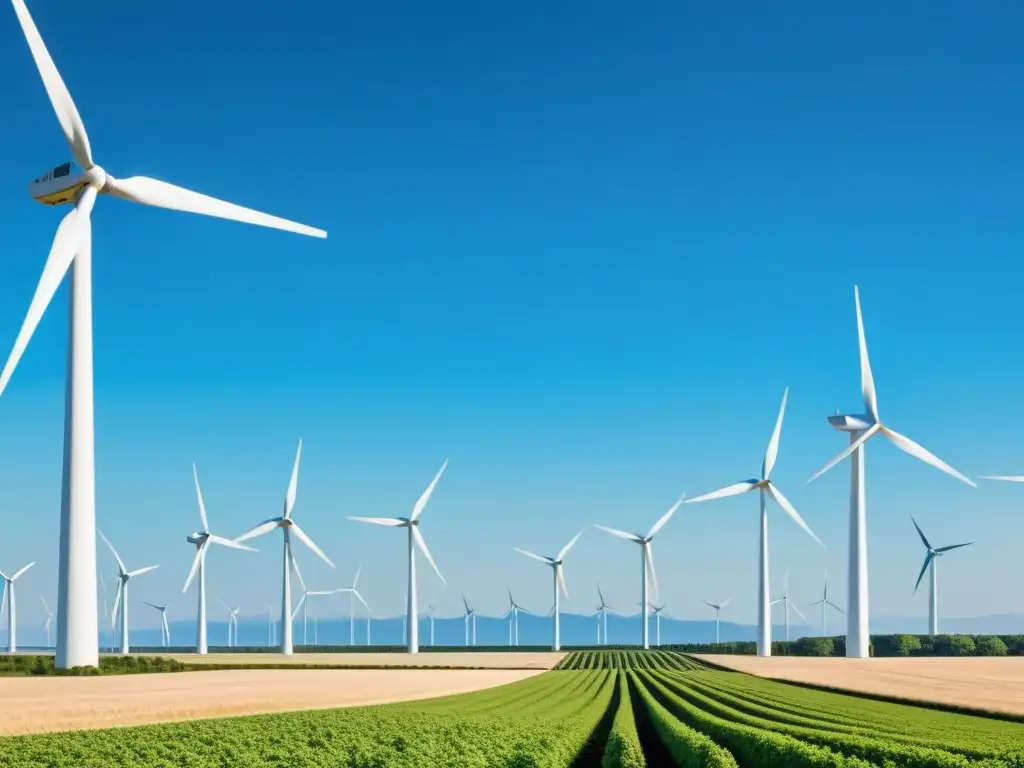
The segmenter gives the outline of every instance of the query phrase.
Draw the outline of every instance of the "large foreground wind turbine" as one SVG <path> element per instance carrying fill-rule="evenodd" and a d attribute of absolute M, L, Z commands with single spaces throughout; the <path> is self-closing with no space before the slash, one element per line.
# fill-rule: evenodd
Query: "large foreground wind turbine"
<path fill-rule="evenodd" d="M 925 573 L 930 568 L 929 625 L 929 632 L 930 636 L 937 636 L 938 630 L 937 582 L 936 559 L 947 552 L 974 544 L 971 542 L 936 548 L 932 547 L 919 526 L 911 515 L 911 519 L 926 549 L 926 556 L 913 591 L 916 592 Z"/>
<path fill-rule="evenodd" d="M 822 637 L 827 636 L 827 608 L 831 607 L 846 616 L 846 612 L 828 598 L 828 584 L 827 571 L 826 569 L 823 598 L 810 604 L 812 606 L 822 605 Z"/>
<path fill-rule="evenodd" d="M 581 531 L 561 549 L 554 558 L 543 556 L 515 547 L 515 551 L 550 566 L 553 571 L 553 580 L 554 602 L 552 610 L 553 616 L 553 640 L 552 651 L 560 651 L 560 605 L 559 588 L 568 598 L 563 569 L 563 559 L 582 534 Z"/>
<path fill-rule="evenodd" d="M 249 551 L 258 551 L 250 547 L 211 533 L 209 527 L 204 501 L 199 482 L 196 466 L 193 462 L 193 474 L 202 529 L 187 536 L 186 541 L 196 547 L 196 553 L 182 591 L 186 592 L 197 571 L 199 575 L 196 654 L 204 654 L 208 653 L 206 610 L 207 603 L 206 588 L 206 558 L 209 547 L 213 544 Z"/>
<path fill-rule="evenodd" d="M 688 500 L 688 504 L 732 496 L 757 490 L 760 498 L 760 555 L 758 589 L 758 629 L 757 654 L 764 657 L 771 656 L 771 628 L 767 500 L 770 496 L 788 515 L 818 543 L 823 544 L 807 525 L 791 503 L 771 481 L 770 477 L 777 459 L 781 432 L 789 391 L 787 386 L 784 392 L 776 423 L 764 456 L 760 479 L 749 479 Z"/>
<path fill-rule="evenodd" d="M 419 528 L 420 522 L 419 518 L 448 464 L 446 458 L 440 470 L 416 503 L 409 518 L 347 517 L 351 520 L 392 527 L 402 527 L 407 528 L 408 564 L 407 611 L 408 632 L 407 637 L 407 652 L 412 653 L 419 653 L 416 575 L 415 562 L 415 547 L 418 547 L 443 583 L 446 583 L 428 549 Z"/>
<path fill-rule="evenodd" d="M 0 378 L 0 394 L 4 391 L 38 323 L 67 272 L 71 269 L 70 320 L 58 580 L 58 630 L 55 664 L 58 668 L 98 665 L 98 645 L 96 593 L 94 432 L 91 243 L 91 213 L 97 196 L 108 194 L 136 203 L 233 220 L 323 238 L 326 232 L 219 200 L 151 178 L 137 176 L 119 180 L 94 163 L 85 126 L 23 0 L 11 1 L 54 111 L 80 170 L 67 162 L 30 183 L 30 196 L 47 205 L 75 205 L 59 224 L 42 275 L 24 321 Z"/>
<path fill-rule="evenodd" d="M 296 498 L 298 477 L 302 448 L 302 441 L 300 438 L 291 476 L 284 503 L 283 515 L 264 521 L 235 539 L 236 543 L 268 533 L 279 528 L 283 531 L 283 585 L 281 615 L 281 654 L 293 655 L 291 595 L 291 571 L 295 567 L 291 546 L 292 533 L 319 557 L 331 567 L 335 567 L 333 563 L 291 517 Z"/>
<path fill-rule="evenodd" d="M 720 643 L 720 611 L 733 599 L 730 597 L 718 604 L 703 600 L 701 601 L 716 611 L 716 639 L 715 641 L 716 645 Z"/>
<path fill-rule="evenodd" d="M 867 441 L 878 434 L 882 434 L 899 448 L 914 457 L 937 468 L 975 488 L 975 483 L 915 442 L 883 425 L 880 419 L 875 388 L 868 353 L 859 298 L 859 288 L 854 286 L 860 361 L 861 387 L 865 413 L 854 415 L 835 414 L 827 419 L 835 429 L 850 433 L 850 444 L 812 477 L 812 481 L 851 455 L 849 571 L 848 580 L 848 623 L 846 641 L 846 657 L 867 658 L 869 654 L 869 607 L 864 453 Z"/>
<path fill-rule="evenodd" d="M 13 652 L 17 650 L 16 631 L 16 612 L 15 581 L 35 564 L 34 560 L 9 576 L 0 571 L 0 576 L 4 581 L 4 597 L 9 595 L 8 610 L 8 652 Z"/>
<path fill-rule="evenodd" d="M 126 656 L 129 652 L 128 601 L 128 583 L 130 579 L 151 571 L 159 567 L 158 565 L 149 566 L 134 570 L 128 571 L 118 553 L 110 542 L 101 531 L 97 531 L 113 554 L 117 563 L 119 572 L 119 582 L 111 617 L 111 622 L 118 613 L 118 609 L 120 605 L 121 629 L 121 653 Z"/>
<path fill-rule="evenodd" d="M 668 521 L 683 502 L 685 496 L 685 492 L 676 503 L 655 523 L 646 536 L 639 534 L 633 534 L 600 525 L 593 526 L 620 538 L 636 543 L 641 546 L 642 562 L 641 587 L 642 619 L 642 648 L 649 649 L 649 629 L 648 625 L 650 601 L 648 595 L 648 572 L 650 575 L 656 600 L 658 596 L 658 587 L 651 544 L 654 537 Z"/>
<path fill-rule="evenodd" d="M 161 642 L 163 647 L 166 648 L 170 645 L 170 632 L 166 614 L 169 603 L 166 603 L 162 606 L 147 601 L 143 601 L 146 605 L 159 611 L 161 615 Z"/>

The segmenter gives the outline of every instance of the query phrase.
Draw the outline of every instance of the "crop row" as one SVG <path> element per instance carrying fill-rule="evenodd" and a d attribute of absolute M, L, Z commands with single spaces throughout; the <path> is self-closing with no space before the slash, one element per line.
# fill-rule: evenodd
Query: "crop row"
<path fill-rule="evenodd" d="M 664 669 L 682 671 L 704 669 L 704 665 L 683 654 L 671 651 L 649 650 L 645 651 L 625 650 L 600 650 L 598 651 L 578 651 L 567 654 L 555 668 L 561 670 L 640 670 L 644 669 L 657 670 Z"/>

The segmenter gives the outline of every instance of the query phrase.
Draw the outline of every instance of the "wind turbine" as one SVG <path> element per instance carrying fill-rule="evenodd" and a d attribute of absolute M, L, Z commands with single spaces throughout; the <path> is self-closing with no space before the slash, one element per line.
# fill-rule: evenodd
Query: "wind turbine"
<path fill-rule="evenodd" d="M 272 647 L 275 642 L 275 630 L 272 607 L 268 607 L 267 617 L 268 619 L 268 647 Z"/>
<path fill-rule="evenodd" d="M 214 544 L 237 549 L 256 552 L 253 548 L 210 533 L 206 510 L 195 463 L 193 463 L 193 475 L 202 529 L 187 536 L 186 541 L 196 547 L 196 553 L 182 591 L 184 595 L 198 570 L 199 578 L 196 654 L 204 654 L 208 653 L 206 610 L 207 601 L 206 592 L 206 557 L 209 547 Z"/>
<path fill-rule="evenodd" d="M 465 607 L 465 613 L 464 617 L 465 625 L 465 646 L 470 646 L 470 624 L 472 621 L 472 645 L 476 646 L 476 609 L 470 607 L 463 593 L 462 599 Z"/>
<path fill-rule="evenodd" d="M 350 613 L 349 612 L 350 643 L 351 647 L 355 645 L 354 616 L 354 605 L 356 598 L 370 611 L 369 607 L 362 595 L 358 592 L 357 587 L 358 580 L 363 566 L 360 564 L 353 580 L 351 587 L 337 590 L 334 591 L 337 593 L 348 593 L 350 597 L 349 603 Z"/>
<path fill-rule="evenodd" d="M 416 503 L 409 518 L 347 517 L 351 520 L 392 527 L 405 527 L 408 533 L 408 561 L 407 618 L 408 624 L 407 651 L 411 653 L 419 653 L 417 617 L 417 599 L 414 543 L 420 550 L 442 582 L 446 583 L 428 549 L 419 528 L 420 522 L 419 518 L 422 512 L 447 466 L 449 460 L 445 459 L 440 470 Z"/>
<path fill-rule="evenodd" d="M 702 600 L 705 604 L 716 610 L 716 645 L 720 643 L 720 611 L 733 599 L 730 597 L 720 603 L 715 604 L 705 600 Z"/>
<path fill-rule="evenodd" d="M 640 545 L 642 557 L 641 592 L 642 614 L 642 649 L 649 649 L 649 635 L 648 618 L 649 614 L 648 577 L 649 571 L 654 591 L 655 597 L 658 597 L 658 587 L 654 564 L 652 548 L 652 541 L 654 537 L 669 520 L 678 509 L 685 498 L 685 492 L 668 511 L 655 523 L 646 536 L 634 534 L 596 524 L 595 527 L 615 536 Z"/>
<path fill-rule="evenodd" d="M 508 591 L 509 603 L 509 607 L 502 618 L 509 618 L 509 646 L 519 647 L 518 615 L 520 611 L 530 613 L 526 609 L 519 605 L 515 602 L 510 589 Z M 513 625 L 514 627 L 514 642 L 513 639 Z"/>
<path fill-rule="evenodd" d="M 828 595 L 828 587 L 827 570 L 826 568 L 823 598 L 810 604 L 812 607 L 818 605 L 822 605 L 822 637 L 827 636 L 827 608 L 831 607 L 846 616 L 846 613 L 841 608 L 829 600 Z"/>
<path fill-rule="evenodd" d="M 929 631 L 930 636 L 936 636 L 938 632 L 937 583 L 936 559 L 949 551 L 968 546 L 974 543 L 971 542 L 936 548 L 932 547 L 911 514 L 911 519 L 927 551 L 926 556 L 914 588 L 915 594 L 925 573 L 930 566 Z"/>
<path fill-rule="evenodd" d="M 117 614 L 119 605 L 121 609 L 121 654 L 126 656 L 129 652 L 128 606 L 128 583 L 130 579 L 156 569 L 158 565 L 149 566 L 131 571 L 127 571 L 119 555 L 102 531 L 98 531 L 101 537 L 113 554 L 117 563 L 119 571 L 119 582 L 111 617 L 112 622 Z"/>
<path fill-rule="evenodd" d="M 612 610 L 611 606 L 607 604 L 600 587 L 598 583 L 597 588 L 599 594 L 600 604 L 597 608 L 598 628 L 598 636 L 597 640 L 599 646 L 601 643 L 602 623 L 603 625 L 604 645 L 608 644 L 607 614 Z"/>
<path fill-rule="evenodd" d="M 430 629 L 430 644 L 433 648 L 435 644 L 435 615 L 434 617 L 435 606 L 429 604 L 428 609 L 428 613 Z"/>
<path fill-rule="evenodd" d="M 98 195 L 109 194 L 131 202 L 226 219 L 323 238 L 326 232 L 219 200 L 151 178 L 137 176 L 119 180 L 94 163 L 85 126 L 23 0 L 11 1 L 56 116 L 81 172 L 67 162 L 30 183 L 30 196 L 42 203 L 75 205 L 58 226 L 42 275 L 24 321 L 0 377 L 0 394 L 5 389 L 41 318 L 67 272 L 71 269 L 69 343 L 59 559 L 56 668 L 98 665 L 98 639 L 96 610 L 95 495 L 91 246 L 92 242 L 91 213 Z"/>
<path fill-rule="evenodd" d="M 879 416 L 877 398 L 868 353 L 859 298 L 859 288 L 854 287 L 857 320 L 861 378 L 861 389 L 866 413 L 858 415 L 833 415 L 827 419 L 835 429 L 850 433 L 850 444 L 812 477 L 812 481 L 849 456 L 854 457 L 851 466 L 849 569 L 848 622 L 846 642 L 846 657 L 865 658 L 869 657 L 869 609 L 864 455 L 867 441 L 881 433 L 901 450 L 973 487 L 975 483 L 915 442 L 883 425 Z"/>
<path fill-rule="evenodd" d="M 20 569 L 10 576 L 0 571 L 0 575 L 4 580 L 4 593 L 5 597 L 9 592 L 8 617 L 8 652 L 15 652 L 17 649 L 16 632 L 16 605 L 14 584 L 16 580 L 34 565 L 35 560 Z"/>
<path fill-rule="evenodd" d="M 653 611 L 655 617 L 656 629 L 656 646 L 659 648 L 661 644 L 660 639 L 660 620 L 661 614 L 667 605 L 667 603 L 663 603 L 660 607 L 652 605 L 651 608 Z"/>
<path fill-rule="evenodd" d="M 285 655 L 293 655 L 291 595 L 291 571 L 294 567 L 294 559 L 291 546 L 292 533 L 328 565 L 334 569 L 334 564 L 291 517 L 296 498 L 298 477 L 303 441 L 299 439 L 291 476 L 284 503 L 283 515 L 264 521 L 235 539 L 235 543 L 263 535 L 279 528 L 283 531 L 283 581 L 281 615 L 281 653 Z"/>
<path fill-rule="evenodd" d="M 760 479 L 749 479 L 691 499 L 686 503 L 694 503 L 732 496 L 757 490 L 760 498 L 760 554 L 758 594 L 758 631 L 757 656 L 767 657 L 771 655 L 771 633 L 768 532 L 767 500 L 770 496 L 786 513 L 820 545 L 824 546 L 821 541 L 810 529 L 791 503 L 771 481 L 770 477 L 777 459 L 781 432 L 789 391 L 788 386 L 784 392 L 776 423 L 764 456 Z"/>
<path fill-rule="evenodd" d="M 51 632 L 52 619 L 57 615 L 51 612 L 44 598 L 40 596 L 46 615 L 46 619 L 44 624 L 44 628 L 47 639 L 47 646 L 48 648 L 52 647 Z"/>
<path fill-rule="evenodd" d="M 169 603 L 166 603 L 162 606 L 145 601 L 143 603 L 159 611 L 161 615 L 161 637 L 162 647 L 167 648 L 170 644 L 170 634 L 169 627 L 166 616 L 166 613 Z"/>
<path fill-rule="evenodd" d="M 553 589 L 554 595 L 553 618 L 553 640 L 552 651 L 560 651 L 560 613 L 559 608 L 560 602 L 559 587 L 568 598 L 563 569 L 563 561 L 568 552 L 583 533 L 581 531 L 561 549 L 554 558 L 539 555 L 529 551 L 514 547 L 517 552 L 547 565 L 553 569 Z"/>
<path fill-rule="evenodd" d="M 240 610 L 240 606 L 233 609 L 221 599 L 220 602 L 229 613 L 228 624 L 228 637 L 227 644 L 230 649 L 238 644 L 238 623 L 237 616 Z M 234 634 L 232 637 L 232 630 Z"/>
<path fill-rule="evenodd" d="M 772 601 L 770 605 L 774 605 L 780 602 L 784 603 L 785 613 L 785 637 L 786 641 L 790 641 L 789 622 L 789 608 L 792 607 L 795 612 L 806 622 L 809 620 L 802 614 L 795 604 L 788 598 L 788 569 L 784 576 L 783 596 Z"/>

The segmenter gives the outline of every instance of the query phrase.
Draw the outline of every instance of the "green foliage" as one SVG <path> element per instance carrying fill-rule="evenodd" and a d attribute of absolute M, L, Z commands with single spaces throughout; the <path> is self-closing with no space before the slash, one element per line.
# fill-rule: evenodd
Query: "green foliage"
<path fill-rule="evenodd" d="M 933 654 L 941 656 L 969 656 L 974 655 L 976 649 L 974 640 L 971 636 L 965 635 L 939 635 L 932 639 Z"/>
<path fill-rule="evenodd" d="M 810 656 L 829 657 L 834 654 L 835 644 L 832 638 L 826 637 L 809 637 L 807 638 L 802 638 L 793 643 L 793 655 L 804 656 Z"/>
<path fill-rule="evenodd" d="M 681 670 L 704 669 L 705 665 L 689 657 L 674 651 L 650 650 L 623 651 L 619 650 L 601 650 L 599 651 L 578 651 L 567 654 L 554 669 L 561 670 L 579 670 L 602 669 L 618 670 L 659 669 Z"/>
<path fill-rule="evenodd" d="M 59 669 L 54 666 L 54 657 L 50 655 L 10 655 L 0 657 L 0 676 L 19 676 L 26 675 L 49 676 L 90 676 L 161 672 L 180 672 L 189 669 L 188 665 L 176 660 L 159 657 L 133 656 L 101 656 L 99 667 L 75 667 L 68 669 Z"/>
<path fill-rule="evenodd" d="M 999 636 L 986 636 L 978 638 L 976 642 L 976 653 L 980 656 L 1005 656 L 1009 653 L 1007 645 Z"/>
<path fill-rule="evenodd" d="M 620 671 L 617 675 L 617 708 L 604 751 L 601 768 L 644 768 L 646 763 L 638 734 L 629 692 L 627 673 Z"/>

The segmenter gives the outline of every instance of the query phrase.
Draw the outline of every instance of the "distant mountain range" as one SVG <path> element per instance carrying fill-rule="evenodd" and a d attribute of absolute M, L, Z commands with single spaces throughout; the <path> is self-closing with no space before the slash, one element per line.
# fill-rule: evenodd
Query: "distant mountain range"
<path fill-rule="evenodd" d="M 947 633 L 980 634 L 1024 634 L 1024 614 L 1000 614 L 977 617 L 940 619 L 940 631 Z M 676 620 L 663 617 L 661 621 L 661 644 L 715 642 L 715 622 L 711 620 Z M 563 646 L 596 645 L 596 618 L 564 613 L 560 619 Z M 894 617 L 878 616 L 871 619 L 872 634 L 910 633 L 926 634 L 927 617 Z M 551 619 L 521 614 L 519 624 L 520 645 L 545 645 L 551 642 Z M 638 644 L 640 636 L 639 617 L 608 615 L 608 641 L 613 644 Z M 477 622 L 477 645 L 508 645 L 508 619 L 478 617 Z M 347 619 L 325 618 L 317 621 L 317 642 L 326 645 L 346 645 L 350 639 Z M 464 645 L 464 622 L 462 617 L 435 619 L 435 640 L 437 645 L 458 646 Z M 374 645 L 401 644 L 403 622 L 400 618 L 372 619 L 371 636 Z M 268 645 L 268 624 L 266 619 L 247 618 L 239 621 L 239 644 L 245 646 Z M 721 641 L 755 640 L 756 626 L 723 621 L 721 627 Z M 173 645 L 192 645 L 195 635 L 195 621 L 175 621 L 170 624 Z M 19 625 L 19 646 L 34 646 L 46 644 L 42 626 Z M 160 629 L 154 628 L 132 628 L 131 644 L 142 646 L 159 646 Z M 216 646 L 226 644 L 227 623 L 211 620 L 208 625 L 209 643 Z M 790 625 L 790 639 L 821 634 L 819 627 L 802 623 Z M 366 619 L 357 618 L 355 624 L 356 645 L 366 645 Z M 828 630 L 830 635 L 845 634 L 845 619 L 830 616 Z M 420 641 L 423 646 L 430 643 L 430 622 L 423 618 L 420 625 Z M 301 615 L 294 624 L 294 643 L 304 642 Z M 780 623 L 773 626 L 773 639 L 785 639 L 785 629 Z M 650 627 L 652 645 L 656 642 L 657 625 L 652 617 Z M 311 618 L 307 627 L 309 644 L 313 642 L 313 622 Z M 0 648 L 7 647 L 5 626 L 0 633 Z M 105 633 L 100 642 L 105 647 L 110 641 Z M 114 632 L 114 643 L 119 643 L 119 633 Z"/>

